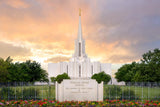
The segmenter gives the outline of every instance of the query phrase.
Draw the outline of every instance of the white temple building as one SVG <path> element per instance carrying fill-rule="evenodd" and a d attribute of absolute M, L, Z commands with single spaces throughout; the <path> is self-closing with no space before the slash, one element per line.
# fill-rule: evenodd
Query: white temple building
<path fill-rule="evenodd" d="M 105 63 L 95 62 L 91 62 L 90 58 L 88 56 L 85 51 L 85 40 L 84 40 L 82 35 L 81 18 L 81 12 L 79 12 L 79 21 L 78 32 L 78 36 L 76 40 L 75 41 L 75 51 L 71 58 L 69 62 L 50 63 L 48 65 L 48 70 L 49 78 L 51 77 L 55 77 L 60 74 L 66 73 L 72 78 L 91 78 L 92 75 L 96 73 L 102 72 L 103 71 L 111 76 L 111 63 Z"/>

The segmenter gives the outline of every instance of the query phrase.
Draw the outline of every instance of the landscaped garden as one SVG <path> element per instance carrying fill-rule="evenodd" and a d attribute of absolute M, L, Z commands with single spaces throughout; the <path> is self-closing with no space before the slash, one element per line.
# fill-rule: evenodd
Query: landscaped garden
<path fill-rule="evenodd" d="M 5 86 L 1 86 L 0 89 L 0 100 L 36 100 L 42 100 L 44 99 L 55 100 L 55 86 L 53 85 L 33 85 L 29 84 L 31 85 L 24 84 L 22 85 L 18 84 L 20 85 Z M 124 86 L 112 85 L 108 85 L 104 84 L 104 100 L 106 99 L 113 100 L 117 99 L 122 100 L 142 100 L 140 101 L 149 100 L 160 100 L 160 88 L 159 86 L 155 87 L 139 86 Z"/>
<path fill-rule="evenodd" d="M 93 102 L 91 101 L 79 102 L 81 101 L 70 101 L 60 102 L 53 100 L 49 100 L 45 99 L 43 100 L 20 100 L 16 101 L 14 100 L 8 101 L 4 100 L 0 100 L 0 105 L 1 107 L 5 106 L 9 106 L 24 107 L 24 106 L 27 107 L 45 107 L 62 106 L 83 106 L 96 107 L 94 106 L 99 107 L 105 106 L 114 107 L 120 107 L 118 106 L 125 107 L 129 107 L 127 106 L 134 107 L 142 107 L 146 106 L 144 107 L 150 106 L 154 107 L 156 106 L 160 106 L 160 101 L 147 101 L 149 100 L 143 101 L 136 101 L 132 100 L 134 101 L 122 100 L 108 100 L 108 99 L 102 102 L 94 101 Z"/>
<path fill-rule="evenodd" d="M 146 64 L 145 61 L 141 64 L 133 62 L 132 64 L 127 64 L 121 67 L 116 74 L 116 78 L 120 83 L 120 81 L 124 81 L 126 85 L 107 85 L 106 79 L 104 80 L 103 96 L 104 100 L 103 102 L 97 101 L 84 101 L 86 102 L 71 101 L 59 102 L 55 100 L 55 86 L 52 84 L 48 84 L 47 76 L 44 70 L 40 68 L 40 64 L 39 64 L 35 62 L 27 61 L 23 63 L 9 63 L 11 59 L 7 57 L 6 61 L 5 61 L 1 59 L 0 61 L 4 63 L 3 64 L 0 68 L 10 68 L 10 69 L 6 69 L 6 72 L 8 70 L 9 76 L 1 75 L 0 82 L 1 82 L 0 87 L 0 106 L 16 106 L 20 107 L 24 106 L 26 107 L 31 106 L 35 107 L 44 106 L 50 107 L 57 106 L 93 106 L 91 107 L 97 106 L 101 107 L 102 106 L 107 106 L 112 107 L 123 106 L 121 107 L 130 106 L 136 107 L 143 106 L 141 107 L 147 106 L 151 106 L 153 107 L 158 106 L 160 107 L 160 90 L 159 75 L 159 58 L 155 65 L 153 65 L 155 59 L 150 64 Z M 35 82 L 40 80 L 43 81 L 46 81 L 45 86 L 42 82 L 38 85 L 34 84 Z M 93 79 L 94 79 L 98 78 L 98 80 L 103 79 L 101 74 L 100 76 L 101 78 L 100 79 L 96 73 Z M 154 66 L 157 70 L 158 72 L 154 73 L 154 70 L 152 73 L 152 66 Z M 54 80 L 58 80 L 67 79 L 65 78 L 61 78 L 57 79 L 57 78 Z M 24 81 L 22 80 L 26 80 L 26 82 L 13 82 L 16 81 Z M 36 74 L 39 74 L 38 79 L 33 77 L 38 75 Z M 155 53 L 160 51 L 160 50 L 155 50 Z M 135 82 L 137 81 L 146 81 L 144 82 Z M 101 81 L 96 81 L 100 84 Z M 143 76 L 142 74 L 148 74 Z M 144 56 L 148 55 L 147 53 L 146 55 L 142 55 Z M 36 71 L 34 73 L 31 71 Z M 149 82 L 151 80 L 154 82 Z M 128 82 L 128 81 L 132 81 L 133 82 Z M 35 65 L 37 66 L 39 67 L 35 67 Z M 14 69 L 16 68 L 17 70 Z M 136 71 L 137 73 L 134 72 Z M 31 75 L 32 72 L 33 74 Z"/>

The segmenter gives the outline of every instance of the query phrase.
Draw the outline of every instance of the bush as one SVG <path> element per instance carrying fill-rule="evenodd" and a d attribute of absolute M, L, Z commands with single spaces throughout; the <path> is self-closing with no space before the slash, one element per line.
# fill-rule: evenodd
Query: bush
<path fill-rule="evenodd" d="M 51 79 L 51 82 L 55 82 L 56 80 L 56 78 L 54 77 L 49 78 Z"/>
<path fill-rule="evenodd" d="M 27 100 L 35 99 L 39 99 L 38 98 L 40 94 L 40 90 L 38 88 L 28 87 L 29 88 L 24 88 L 23 91 L 23 98 Z M 22 95 L 22 92 L 21 93 Z"/>
<path fill-rule="evenodd" d="M 105 93 L 104 99 L 108 99 L 112 100 L 117 98 L 118 99 L 119 99 L 121 95 L 121 91 L 122 91 L 120 87 L 115 85 L 111 86 L 108 86 L 104 89 Z"/>
<path fill-rule="evenodd" d="M 4 87 L 2 89 L 1 87 L 0 95 L 0 99 L 9 100 L 7 99 L 12 100 L 15 98 L 15 92 L 12 88 Z"/>
<path fill-rule="evenodd" d="M 67 75 L 69 74 L 64 73 L 59 75 L 58 75 L 55 80 L 59 83 L 60 83 L 64 80 L 62 79 L 69 79 L 71 78 Z"/>
<path fill-rule="evenodd" d="M 90 78 L 95 79 L 96 79 L 97 82 L 100 83 L 103 81 L 106 85 L 111 79 L 111 76 L 109 75 L 104 72 L 99 72 L 101 73 L 95 74 Z"/>
<path fill-rule="evenodd" d="M 136 96 L 134 91 L 132 90 L 127 89 L 125 90 L 121 93 L 121 98 L 119 99 L 128 100 L 138 100 L 139 98 L 140 97 Z"/>
<path fill-rule="evenodd" d="M 1 87 L 0 95 L 0 99 L 7 100 L 11 100 L 24 99 L 29 100 L 34 99 L 38 99 L 39 93 L 40 95 L 40 90 L 36 88 L 36 89 L 31 87 L 30 89 L 30 87 L 26 88 L 23 88 L 23 92 L 21 88 L 17 88 L 15 91 L 15 88 L 13 88 L 3 87 L 2 89 Z"/>
<path fill-rule="evenodd" d="M 155 96 L 150 98 L 151 100 L 156 101 L 160 101 L 160 94 L 158 94 Z"/>

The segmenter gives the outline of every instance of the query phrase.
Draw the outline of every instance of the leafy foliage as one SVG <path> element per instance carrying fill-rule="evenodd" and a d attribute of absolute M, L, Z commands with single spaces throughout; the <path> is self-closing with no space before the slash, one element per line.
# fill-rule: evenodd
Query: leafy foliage
<path fill-rule="evenodd" d="M 23 90 L 21 89 L 17 89 L 15 92 L 15 89 L 10 87 L 3 87 L 0 91 L 0 99 L 4 99 L 6 100 L 10 99 L 8 100 L 22 99 L 22 97 L 27 100 L 28 100 L 31 99 L 29 100 L 36 98 L 37 100 L 40 94 L 40 91 L 37 87 L 36 91 L 35 88 L 31 87 L 24 88 Z"/>
<path fill-rule="evenodd" d="M 16 97 L 15 96 L 15 91 L 12 89 L 8 87 L 3 87 L 0 91 L 0 98 L 3 99 L 8 100 L 8 96 L 10 96 L 10 99 L 14 100 L 12 98 Z"/>
<path fill-rule="evenodd" d="M 38 98 L 40 94 L 40 90 L 38 88 L 36 89 L 32 87 L 28 87 L 30 88 L 24 88 L 23 91 L 23 95 L 24 99 L 25 99 L 29 100 L 30 98 L 30 100 L 34 98 L 38 99 L 36 98 Z M 22 92 L 21 91 L 21 93 L 22 93 Z"/>
<path fill-rule="evenodd" d="M 104 92 L 105 90 L 106 95 L 107 95 L 105 99 L 116 99 L 116 97 L 120 97 L 122 91 L 120 87 L 115 85 L 111 86 L 107 86 L 109 87 L 105 88 Z"/>
<path fill-rule="evenodd" d="M 139 98 L 138 97 L 140 96 L 136 96 L 134 91 L 132 90 L 126 89 L 122 92 L 121 93 L 121 98 L 119 99 L 128 100 L 138 100 Z"/>
<path fill-rule="evenodd" d="M 97 74 L 95 74 L 90 78 L 95 79 L 97 79 L 95 80 L 99 83 L 101 83 L 102 81 L 107 84 L 111 79 L 111 76 L 105 73 L 105 72 L 101 72 Z"/>
<path fill-rule="evenodd" d="M 55 78 L 55 82 L 56 80 L 59 84 L 60 83 L 64 80 L 62 79 L 70 79 L 70 78 L 67 73 L 64 73 L 59 75 Z"/>
<path fill-rule="evenodd" d="M 20 62 L 14 63 L 12 63 L 12 59 L 9 57 L 5 60 L 1 58 L 0 59 L 0 82 L 21 82 L 19 81 L 28 82 L 43 81 L 47 81 L 48 83 L 48 75 L 46 71 L 42 69 L 40 64 L 39 63 L 35 61 L 31 61 L 29 60 L 25 62 L 19 63 Z"/>
<path fill-rule="evenodd" d="M 0 82 L 6 82 L 8 79 L 7 74 L 8 76 L 8 69 L 12 61 L 13 60 L 9 57 L 5 60 L 1 58 L 0 59 Z"/>
<path fill-rule="evenodd" d="M 131 81 L 133 74 L 134 76 L 134 72 L 132 72 L 132 69 L 138 64 L 136 62 L 132 62 L 131 64 L 126 64 L 122 66 L 122 67 L 117 70 L 119 71 L 115 73 L 117 74 L 115 74 L 118 82 L 122 81 L 129 82 Z"/>
<path fill-rule="evenodd" d="M 56 77 L 51 77 L 50 80 L 51 78 L 51 82 L 55 82 L 56 81 Z"/>
<path fill-rule="evenodd" d="M 160 50 L 158 49 L 154 49 L 154 51 L 148 51 L 148 52 L 143 54 L 142 57 L 141 62 L 139 63 L 133 62 L 130 64 L 126 64 L 124 65 L 120 68 L 119 68 L 115 78 L 116 78 L 118 82 L 122 81 L 127 82 L 149 82 L 147 81 L 152 82 L 160 82 L 160 77 L 159 79 L 160 75 Z"/>

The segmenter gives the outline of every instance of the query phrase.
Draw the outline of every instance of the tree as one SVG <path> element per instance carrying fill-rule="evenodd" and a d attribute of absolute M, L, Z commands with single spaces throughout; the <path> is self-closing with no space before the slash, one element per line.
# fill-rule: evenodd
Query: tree
<path fill-rule="evenodd" d="M 14 64 L 11 64 L 11 65 L 8 70 L 9 72 L 9 76 L 8 74 L 9 80 L 9 81 L 14 82 L 14 81 L 19 82 L 29 82 L 42 81 L 46 81 L 48 82 L 47 74 L 46 71 L 41 68 L 40 64 L 34 61 L 33 62 L 29 61 L 24 62 L 20 63 L 18 62 Z"/>
<path fill-rule="evenodd" d="M 157 48 L 152 51 L 148 51 L 148 52 L 143 54 L 142 56 L 143 58 L 141 60 L 143 64 L 147 64 L 147 66 L 145 67 L 147 67 L 145 71 L 147 70 L 148 72 L 147 73 L 148 77 L 153 77 L 149 79 L 150 81 L 154 82 L 155 81 L 159 82 L 160 80 L 159 76 L 160 78 L 160 50 Z"/>
<path fill-rule="evenodd" d="M 34 61 L 33 62 L 30 60 L 25 61 L 27 62 L 23 62 L 29 67 L 29 71 L 28 69 L 27 71 L 30 76 L 30 82 L 41 81 L 47 81 L 48 83 L 48 75 L 46 71 L 42 69 L 40 64 L 38 62 Z"/>
<path fill-rule="evenodd" d="M 70 78 L 67 73 L 62 73 L 64 74 L 57 75 L 57 78 L 56 76 L 55 81 L 58 81 L 56 82 L 60 83 L 64 80 L 62 79 L 70 79 Z"/>
<path fill-rule="evenodd" d="M 111 76 L 107 74 L 103 71 L 104 72 L 97 73 L 99 74 L 95 74 L 90 78 L 95 79 L 97 79 L 95 80 L 99 83 L 101 83 L 102 81 L 107 84 L 111 79 Z"/>
<path fill-rule="evenodd" d="M 9 57 L 5 60 L 1 58 L 0 59 L 0 82 L 28 82 L 43 81 L 47 81 L 48 83 L 48 76 L 47 72 L 43 69 L 42 69 L 40 64 L 39 63 L 35 61 L 31 61 L 29 60 L 25 62 L 19 63 L 20 62 L 14 63 L 12 63 L 12 59 Z"/>
<path fill-rule="evenodd" d="M 132 81 L 132 77 L 134 74 L 133 70 L 132 69 L 138 64 L 135 62 L 130 63 L 132 64 L 126 64 L 122 66 L 122 67 L 117 70 L 119 71 L 114 74 L 116 75 L 115 78 L 116 78 L 118 82 L 124 81 L 125 82 L 131 82 Z"/>
<path fill-rule="evenodd" d="M 116 77 L 115 77 L 119 83 L 120 81 L 129 82 L 160 82 L 160 77 L 159 79 L 160 75 L 160 50 L 158 49 L 154 49 L 153 51 L 149 51 L 143 54 L 142 57 L 141 62 L 139 63 L 132 62 L 131 64 L 126 64 L 124 65 L 120 68 L 119 68 L 117 73 L 115 73 Z"/>
<path fill-rule="evenodd" d="M 10 63 L 12 63 L 13 59 L 12 60 L 10 56 L 6 58 L 8 59 L 5 60 L 5 62 Z"/>
<path fill-rule="evenodd" d="M 31 77 L 29 73 L 28 75 L 28 71 L 30 70 L 28 66 L 24 63 L 18 63 L 18 62 L 14 64 L 12 63 L 8 70 L 9 74 L 8 76 L 8 80 L 11 82 L 29 82 Z"/>
<path fill-rule="evenodd" d="M 143 54 L 142 56 L 141 63 L 139 63 L 139 65 L 135 68 L 136 72 L 133 78 L 134 81 L 139 82 L 159 82 L 160 80 L 159 76 L 160 78 L 160 50 L 158 49 L 154 49 L 153 51 L 149 51 Z"/>
<path fill-rule="evenodd" d="M 56 81 L 56 77 L 51 77 L 50 80 L 51 78 L 51 82 L 55 82 Z"/>
<path fill-rule="evenodd" d="M 0 58 L 0 82 L 8 82 L 8 76 L 7 78 L 8 74 L 8 69 L 12 61 L 12 59 L 10 57 L 10 56 L 5 60 L 2 58 Z"/>

